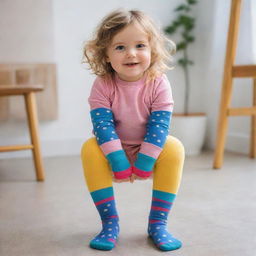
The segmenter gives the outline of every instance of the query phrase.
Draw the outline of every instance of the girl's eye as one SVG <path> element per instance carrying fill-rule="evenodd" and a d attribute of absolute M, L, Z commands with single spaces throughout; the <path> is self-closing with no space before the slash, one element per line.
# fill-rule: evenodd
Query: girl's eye
<path fill-rule="evenodd" d="M 117 45 L 115 49 L 119 51 L 120 51 L 124 50 L 124 46 L 120 45 L 118 47 Z"/>
<path fill-rule="evenodd" d="M 136 48 L 143 48 L 147 46 L 144 44 L 138 44 L 137 43 Z"/>

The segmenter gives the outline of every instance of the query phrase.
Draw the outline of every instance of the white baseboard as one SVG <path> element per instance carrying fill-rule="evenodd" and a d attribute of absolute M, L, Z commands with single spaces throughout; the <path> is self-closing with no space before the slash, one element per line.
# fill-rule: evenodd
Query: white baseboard
<path fill-rule="evenodd" d="M 225 146 L 225 150 L 233 152 L 242 153 L 248 154 L 249 153 L 250 145 L 250 139 L 248 135 L 235 133 L 231 133 L 229 135 L 228 133 L 226 144 Z"/>

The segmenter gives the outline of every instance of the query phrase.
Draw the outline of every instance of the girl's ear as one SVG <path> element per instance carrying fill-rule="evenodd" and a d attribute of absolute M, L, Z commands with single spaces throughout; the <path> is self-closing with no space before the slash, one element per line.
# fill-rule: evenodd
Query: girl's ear
<path fill-rule="evenodd" d="M 110 60 L 108 56 L 106 56 L 105 59 L 107 63 L 110 63 Z"/>
<path fill-rule="evenodd" d="M 105 55 L 104 53 L 105 57 L 105 61 L 108 63 L 110 63 L 110 59 L 108 55 L 108 48 L 105 49 Z"/>

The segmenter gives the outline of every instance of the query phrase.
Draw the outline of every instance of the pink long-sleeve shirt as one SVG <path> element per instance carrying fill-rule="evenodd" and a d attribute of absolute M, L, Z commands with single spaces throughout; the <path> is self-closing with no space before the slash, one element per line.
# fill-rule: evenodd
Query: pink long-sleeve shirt
<path fill-rule="evenodd" d="M 114 117 L 116 132 L 120 139 L 123 149 L 124 149 L 131 164 L 133 164 L 144 138 L 146 131 L 146 126 L 150 113 L 156 111 L 173 111 L 173 101 L 171 87 L 166 75 L 162 75 L 154 80 L 147 82 L 145 76 L 135 82 L 127 82 L 120 79 L 116 75 L 113 80 L 107 80 L 97 77 L 93 85 L 90 96 L 88 100 L 90 105 L 91 110 L 99 108 L 107 108 L 112 110 Z M 153 150 L 160 150 L 155 147 Z M 152 146 L 149 150 L 152 150 Z"/>

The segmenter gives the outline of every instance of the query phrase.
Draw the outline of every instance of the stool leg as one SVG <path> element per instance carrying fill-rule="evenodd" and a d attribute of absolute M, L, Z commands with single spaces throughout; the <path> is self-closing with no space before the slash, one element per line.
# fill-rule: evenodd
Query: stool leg
<path fill-rule="evenodd" d="M 216 146 L 215 151 L 213 167 L 214 169 L 218 169 L 222 167 L 223 162 L 224 148 L 226 140 L 226 136 L 228 127 L 228 117 L 227 112 L 230 104 L 232 91 L 232 79 L 231 74 L 225 74 L 222 91 L 221 103 L 219 111 L 219 116 L 217 132 Z"/>
<path fill-rule="evenodd" d="M 251 136 L 250 153 L 250 157 L 252 158 L 256 158 L 256 115 L 252 115 L 251 124 Z M 253 106 L 256 107 L 256 78 L 254 78 L 253 81 Z"/>
<path fill-rule="evenodd" d="M 228 125 L 228 110 L 231 102 L 232 86 L 233 81 L 232 76 L 232 67 L 235 62 L 235 58 L 237 45 L 237 41 L 239 25 L 240 14 L 241 4 L 241 0 L 232 0 L 231 6 L 228 35 L 227 41 L 226 52 L 225 64 L 223 80 L 221 102 L 219 113 L 219 117 L 217 133 L 217 137 L 215 153 L 214 159 L 213 168 L 217 169 L 221 167 L 223 163 L 224 145 L 225 147 L 226 136 Z"/>
<path fill-rule="evenodd" d="M 37 109 L 36 104 L 35 93 L 31 92 L 24 95 L 25 96 L 25 100 L 28 119 L 29 128 L 30 132 L 31 142 L 33 146 L 32 153 L 33 151 L 33 157 L 36 171 L 37 181 L 44 181 L 45 176 L 44 173 L 42 159 L 40 145 L 39 137 L 38 124 Z"/>

